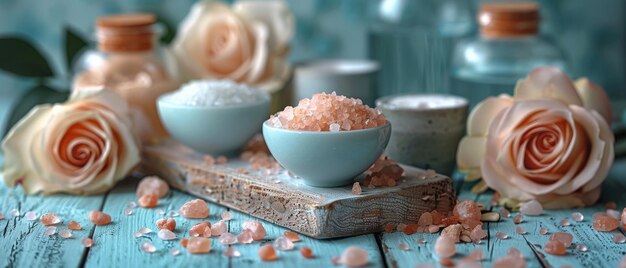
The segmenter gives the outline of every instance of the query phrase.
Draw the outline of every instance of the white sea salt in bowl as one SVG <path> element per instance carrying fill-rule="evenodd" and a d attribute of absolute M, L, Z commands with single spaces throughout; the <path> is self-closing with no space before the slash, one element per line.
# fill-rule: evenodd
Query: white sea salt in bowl
<path fill-rule="evenodd" d="M 197 80 L 184 85 L 178 90 L 162 96 L 156 101 L 160 118 L 167 130 L 175 140 L 197 151 L 214 155 L 227 155 L 235 153 L 240 148 L 261 129 L 262 124 L 269 114 L 270 100 L 270 95 L 263 91 L 229 81 L 223 80 Z"/>

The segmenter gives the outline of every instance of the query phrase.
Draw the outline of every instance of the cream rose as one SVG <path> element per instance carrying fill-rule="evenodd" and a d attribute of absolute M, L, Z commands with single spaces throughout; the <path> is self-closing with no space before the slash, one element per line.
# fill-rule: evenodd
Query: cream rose
<path fill-rule="evenodd" d="M 236 3 L 232 8 L 222 3 L 211 1 L 200 1 L 193 6 L 189 14 L 181 23 L 177 34 L 171 46 L 171 51 L 177 63 L 177 72 L 180 79 L 184 81 L 203 78 L 216 79 L 227 79 L 256 86 L 270 92 L 274 92 L 282 88 L 289 77 L 291 69 L 286 62 L 286 58 L 289 47 L 289 42 L 293 33 L 293 16 L 285 4 L 281 1 L 245 1 Z"/>
<path fill-rule="evenodd" d="M 41 105 L 35 107 L 11 129 L 2 143 L 5 159 L 4 180 L 9 187 L 21 183 L 28 194 L 39 193 L 47 194 L 61 192 L 80 194 L 92 194 L 105 192 L 126 176 L 138 163 L 140 159 L 139 150 L 131 129 L 127 106 L 125 101 L 113 92 L 108 90 L 81 90 L 65 104 Z"/>
<path fill-rule="evenodd" d="M 608 98 L 602 89 L 585 79 L 581 79 L 575 84 L 557 68 L 544 67 L 533 70 L 525 80 L 519 80 L 514 98 L 506 96 L 493 97 L 481 102 L 472 112 L 468 120 L 468 136 L 464 137 L 459 146 L 457 161 L 460 168 L 473 176 L 482 176 L 484 183 L 489 187 L 501 193 L 505 197 L 521 201 L 535 199 L 539 201 L 547 208 L 567 208 L 585 206 L 595 203 L 599 197 L 601 184 L 606 177 L 613 162 L 614 154 L 613 150 L 614 138 L 609 125 L 611 114 Z"/>

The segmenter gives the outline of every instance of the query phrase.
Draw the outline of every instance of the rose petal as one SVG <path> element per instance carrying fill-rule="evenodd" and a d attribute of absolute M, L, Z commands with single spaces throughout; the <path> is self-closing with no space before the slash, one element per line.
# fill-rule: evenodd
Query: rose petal
<path fill-rule="evenodd" d="M 609 124 L 612 122 L 612 111 L 610 102 L 607 94 L 603 88 L 596 84 L 595 84 L 588 79 L 583 77 L 575 81 L 575 85 L 576 89 L 582 100 L 584 107 L 590 109 L 596 110 Z"/>
<path fill-rule="evenodd" d="M 502 95 L 498 97 L 490 97 L 481 102 L 473 109 L 468 118 L 467 124 L 468 134 L 470 136 L 486 136 L 487 132 L 492 121 L 500 112 L 506 108 L 510 107 L 513 103 L 513 100 L 510 96 Z"/>
<path fill-rule="evenodd" d="M 459 169 L 466 169 L 479 168 L 484 157 L 486 147 L 485 149 L 487 139 L 484 137 L 464 137 L 460 142 L 458 147 L 457 154 L 457 164 L 459 167 Z"/>
<path fill-rule="evenodd" d="M 272 53 L 283 54 L 287 52 L 289 44 L 294 32 L 294 18 L 287 5 L 282 1 L 265 1 L 261 2 L 255 1 L 242 1 L 234 3 L 233 7 L 234 11 L 253 21 L 259 21 L 269 26 L 268 41 L 268 46 L 273 49 Z"/>
<path fill-rule="evenodd" d="M 514 99 L 518 100 L 539 99 L 554 99 L 562 101 L 567 104 L 582 105 L 582 102 L 570 78 L 558 68 L 554 67 L 541 67 L 533 70 L 526 79 L 520 80 L 516 86 Z"/>

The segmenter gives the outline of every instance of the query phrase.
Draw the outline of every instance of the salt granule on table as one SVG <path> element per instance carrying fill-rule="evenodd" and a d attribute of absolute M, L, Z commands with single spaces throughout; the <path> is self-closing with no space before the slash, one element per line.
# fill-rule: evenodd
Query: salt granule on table
<path fill-rule="evenodd" d="M 111 216 L 107 214 L 100 211 L 94 210 L 89 213 L 88 218 L 90 221 L 96 225 L 106 225 L 110 223 L 111 221 Z"/>
<path fill-rule="evenodd" d="M 582 222 L 584 219 L 584 215 L 582 213 L 578 212 L 575 212 L 570 215 L 570 216 L 574 221 L 578 222 Z"/>
<path fill-rule="evenodd" d="M 230 246 L 225 249 L 223 255 L 229 258 L 238 257 L 242 256 L 241 255 L 240 251 L 235 247 L 234 246 Z"/>
<path fill-rule="evenodd" d="M 297 233 L 289 231 L 285 231 L 283 235 L 290 240 L 290 241 L 295 242 L 301 241 L 301 239 Z"/>
<path fill-rule="evenodd" d="M 227 232 L 227 227 L 224 221 L 222 220 L 219 221 L 211 226 L 211 236 L 219 236 L 226 232 Z"/>
<path fill-rule="evenodd" d="M 144 242 L 141 247 L 142 251 L 143 251 L 147 253 L 152 253 L 156 252 L 156 248 L 153 244 L 149 242 Z"/>
<path fill-rule="evenodd" d="M 181 89 L 165 95 L 162 99 L 162 101 L 173 104 L 200 107 L 219 107 L 255 103 L 267 100 L 267 93 L 257 89 L 252 88 L 243 84 L 239 84 L 228 80 L 196 80 L 183 85 Z"/>
<path fill-rule="evenodd" d="M 81 242 L 81 244 L 85 247 L 89 247 L 93 246 L 94 242 L 92 239 L 87 237 L 88 238 L 84 238 Z"/>
<path fill-rule="evenodd" d="M 260 247 L 258 253 L 259 257 L 264 261 L 272 261 L 278 259 L 278 255 L 277 255 L 275 250 L 273 246 L 269 244 L 267 244 L 265 245 Z"/>
<path fill-rule="evenodd" d="M 161 229 L 157 234 L 158 238 L 159 238 L 162 240 L 171 240 L 176 239 L 176 235 L 171 231 L 168 229 Z"/>
<path fill-rule="evenodd" d="M 561 242 L 554 240 L 549 240 L 543 248 L 546 253 L 554 255 L 565 255 L 566 253 L 566 249 L 565 245 Z"/>
<path fill-rule="evenodd" d="M 24 218 L 26 220 L 31 221 L 36 220 L 38 215 L 37 214 L 37 213 L 33 211 L 29 211 L 25 213 Z"/>
<path fill-rule="evenodd" d="M 266 233 L 266 231 L 264 227 L 260 222 L 256 221 L 247 221 L 242 224 L 242 229 L 246 229 L 250 230 L 252 234 L 252 238 L 255 240 L 261 240 L 265 237 Z"/>
<path fill-rule="evenodd" d="M 82 227 L 78 222 L 74 221 L 70 221 L 67 225 L 68 229 L 73 230 L 81 230 L 82 228 Z"/>
<path fill-rule="evenodd" d="M 311 258 L 315 257 L 313 255 L 312 249 L 308 247 L 301 247 L 300 250 L 301 255 L 305 258 Z"/>
<path fill-rule="evenodd" d="M 619 221 L 616 219 L 610 216 L 605 213 L 597 213 L 593 215 L 593 228 L 599 231 L 612 231 L 618 228 L 619 226 Z"/>
<path fill-rule="evenodd" d="M 59 236 L 63 238 L 68 239 L 72 237 L 73 235 L 71 231 L 66 229 L 67 230 L 64 230 L 60 232 L 59 231 Z"/>
<path fill-rule="evenodd" d="M 358 267 L 367 265 L 369 261 L 368 258 L 368 253 L 364 250 L 358 247 L 354 246 L 350 246 L 344 250 L 338 262 L 342 264 L 349 267 Z"/>
<path fill-rule="evenodd" d="M 523 203 L 520 207 L 520 212 L 525 215 L 533 216 L 537 216 L 543 214 L 543 206 L 536 200 L 530 200 L 530 201 Z"/>
<path fill-rule="evenodd" d="M 55 234 L 56 234 L 57 228 L 54 226 L 50 226 L 46 227 L 46 228 L 44 232 L 45 235 L 51 236 Z"/>
<path fill-rule="evenodd" d="M 174 219 L 170 218 L 163 218 L 156 221 L 157 229 L 159 230 L 163 229 L 167 229 L 171 231 L 174 231 L 176 227 L 176 222 Z"/>
<path fill-rule="evenodd" d="M 445 236 L 439 236 L 436 241 L 435 244 L 434 249 L 436 254 L 441 258 L 448 258 L 453 256 L 456 252 L 456 248 L 454 240 L 451 239 Z"/>
<path fill-rule="evenodd" d="M 140 207 L 147 208 L 153 208 L 157 206 L 159 198 L 158 194 L 154 193 L 146 193 L 139 198 L 138 203 Z"/>
<path fill-rule="evenodd" d="M 232 219 L 232 215 L 231 214 L 229 211 L 223 211 L 221 214 L 221 219 L 224 221 L 228 221 Z"/>
<path fill-rule="evenodd" d="M 277 249 L 283 251 L 288 251 L 293 249 L 294 247 L 294 245 L 292 241 L 284 236 L 280 236 L 273 242 L 273 246 Z"/>
<path fill-rule="evenodd" d="M 220 244 L 225 245 L 231 245 L 236 243 L 237 241 L 237 239 L 235 235 L 226 231 L 219 236 L 219 240 Z"/>
<path fill-rule="evenodd" d="M 136 190 L 137 196 L 138 198 L 150 193 L 153 194 L 157 194 L 159 198 L 165 197 L 169 191 L 169 185 L 165 181 L 160 178 L 156 176 L 147 176 L 142 179 L 139 183 Z M 130 205 L 129 208 L 133 208 Z"/>
<path fill-rule="evenodd" d="M 555 232 L 550 236 L 549 241 L 558 241 L 562 243 L 563 243 L 566 248 L 569 247 L 572 243 L 573 239 L 573 235 L 569 233 L 565 232 Z"/>
<path fill-rule="evenodd" d="M 188 241 L 186 247 L 190 254 L 196 254 L 209 253 L 211 249 L 212 243 L 210 239 L 203 237 L 190 237 Z"/>
<path fill-rule="evenodd" d="M 208 217 L 210 212 L 209 211 L 208 204 L 203 200 L 199 199 L 195 199 L 185 203 L 179 210 L 181 215 L 186 218 L 192 218 L 197 219 L 204 218 Z"/>
<path fill-rule="evenodd" d="M 249 229 L 245 229 L 241 231 L 241 232 L 237 237 L 238 242 L 244 244 L 249 244 L 253 242 L 254 240 L 252 236 L 252 231 L 248 230 Z"/>
<path fill-rule="evenodd" d="M 61 222 L 60 218 L 53 213 L 45 213 L 47 214 L 43 214 L 40 218 L 41 223 L 45 225 L 52 225 L 57 224 Z"/>
<path fill-rule="evenodd" d="M 189 231 L 189 236 L 195 237 L 200 236 L 205 236 L 205 234 L 208 227 L 208 234 L 210 237 L 211 229 L 211 223 L 207 221 L 199 223 L 198 223 L 192 226 Z"/>

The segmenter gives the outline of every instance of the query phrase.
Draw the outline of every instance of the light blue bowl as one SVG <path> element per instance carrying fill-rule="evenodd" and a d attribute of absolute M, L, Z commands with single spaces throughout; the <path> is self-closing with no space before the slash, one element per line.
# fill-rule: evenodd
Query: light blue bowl
<path fill-rule="evenodd" d="M 166 96 L 161 96 L 157 101 L 159 115 L 163 124 L 172 137 L 179 142 L 197 151 L 214 155 L 232 155 L 259 131 L 264 120 L 268 117 L 270 104 L 270 97 L 264 98 L 262 101 L 250 104 L 211 107 L 207 106 L 191 106 L 169 103 L 162 99 Z"/>
<path fill-rule="evenodd" d="M 352 183 L 353 179 L 368 169 L 384 151 L 389 141 L 392 126 L 388 124 L 375 128 L 360 130 L 332 132 L 301 131 L 289 130 L 270 126 L 267 121 L 263 125 L 263 134 L 268 147 L 275 159 L 284 167 L 293 173 L 301 177 L 307 185 L 318 187 L 334 187 L 346 185 Z"/>

